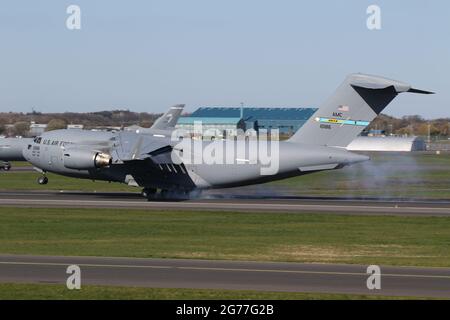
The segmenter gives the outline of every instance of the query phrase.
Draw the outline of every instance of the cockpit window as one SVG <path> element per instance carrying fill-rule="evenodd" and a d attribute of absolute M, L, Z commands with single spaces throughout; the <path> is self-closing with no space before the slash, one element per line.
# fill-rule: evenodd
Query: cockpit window
<path fill-rule="evenodd" d="M 41 143 L 42 137 L 35 137 L 33 141 L 35 142 L 33 143 L 40 144 Z"/>

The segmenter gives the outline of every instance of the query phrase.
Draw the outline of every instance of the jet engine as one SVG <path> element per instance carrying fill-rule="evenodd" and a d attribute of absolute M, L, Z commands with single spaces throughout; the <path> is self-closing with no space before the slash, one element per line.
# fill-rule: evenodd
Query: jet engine
<path fill-rule="evenodd" d="M 80 149 L 72 149 L 64 151 L 64 166 L 70 169 L 85 170 L 108 167 L 112 162 L 112 158 L 109 154 L 97 151 Z"/>

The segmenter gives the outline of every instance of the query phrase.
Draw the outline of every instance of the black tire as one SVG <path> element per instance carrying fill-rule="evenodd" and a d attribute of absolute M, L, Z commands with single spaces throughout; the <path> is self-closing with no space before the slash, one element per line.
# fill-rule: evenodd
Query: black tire
<path fill-rule="evenodd" d="M 37 179 L 38 184 L 42 185 L 46 185 L 48 182 L 48 178 L 44 176 L 42 176 L 38 178 L 38 181 Z"/>
<path fill-rule="evenodd" d="M 149 200 L 154 199 L 156 192 L 157 194 L 157 189 L 151 188 L 144 188 L 141 193 L 143 197 L 144 197 Z"/>
<path fill-rule="evenodd" d="M 10 171 L 11 167 L 11 165 L 4 165 L 3 167 L 4 171 Z"/>

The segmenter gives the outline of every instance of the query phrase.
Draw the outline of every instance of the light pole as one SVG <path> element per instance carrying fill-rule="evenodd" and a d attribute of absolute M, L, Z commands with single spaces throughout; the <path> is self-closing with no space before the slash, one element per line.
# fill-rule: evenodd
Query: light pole
<path fill-rule="evenodd" d="M 431 125 L 432 124 L 428 123 L 428 143 L 432 142 L 431 141 L 431 134 L 430 136 L 431 130 Z"/>

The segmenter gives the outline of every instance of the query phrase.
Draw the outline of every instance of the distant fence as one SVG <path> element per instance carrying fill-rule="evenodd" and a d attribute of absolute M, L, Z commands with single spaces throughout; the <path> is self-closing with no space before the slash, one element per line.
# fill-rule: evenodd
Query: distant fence
<path fill-rule="evenodd" d="M 427 144 L 427 150 L 432 151 L 450 151 L 450 141 L 446 140 L 448 141 L 436 141 L 428 143 Z"/>

